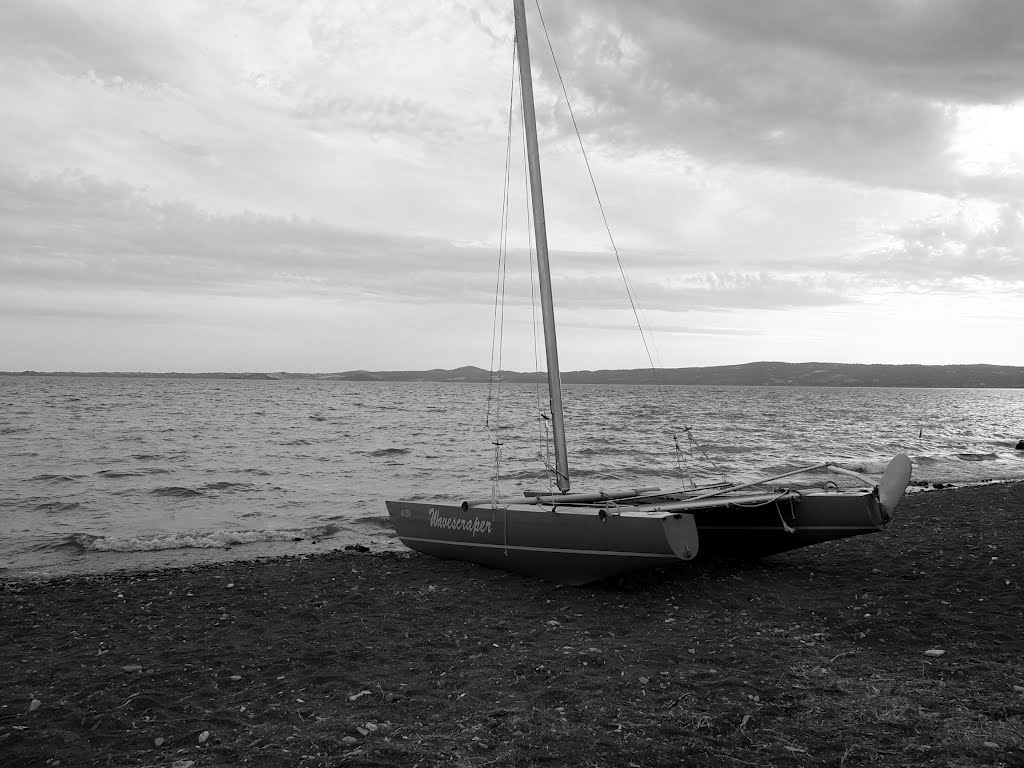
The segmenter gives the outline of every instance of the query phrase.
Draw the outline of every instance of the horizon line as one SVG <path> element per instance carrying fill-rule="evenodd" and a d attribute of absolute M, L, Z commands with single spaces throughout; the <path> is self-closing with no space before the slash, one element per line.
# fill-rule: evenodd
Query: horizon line
<path fill-rule="evenodd" d="M 250 369 L 244 370 L 91 370 L 38 370 L 34 369 L 12 370 L 0 370 L 0 376 L 18 376 L 35 375 L 46 376 L 69 375 L 151 375 L 155 376 L 182 375 L 194 376 L 209 375 L 227 376 L 232 375 L 283 375 L 326 376 L 365 373 L 375 374 L 404 373 L 452 372 L 470 369 L 484 372 L 517 374 L 526 375 L 546 372 L 542 370 L 524 370 L 500 369 L 496 371 L 476 365 L 464 365 L 451 368 L 434 367 L 428 368 L 401 368 L 379 369 L 360 368 L 328 371 Z M 777 365 L 800 366 L 810 365 L 868 367 L 973 368 L 982 367 L 1024 369 L 1024 365 L 978 362 L 972 363 L 860 363 L 821 361 L 805 361 L 795 362 L 776 360 L 761 360 L 742 363 L 703 365 L 618 368 L 580 368 L 561 371 L 562 375 L 577 373 L 591 373 L 601 371 L 616 372 L 667 371 L 736 368 L 759 365 Z"/>

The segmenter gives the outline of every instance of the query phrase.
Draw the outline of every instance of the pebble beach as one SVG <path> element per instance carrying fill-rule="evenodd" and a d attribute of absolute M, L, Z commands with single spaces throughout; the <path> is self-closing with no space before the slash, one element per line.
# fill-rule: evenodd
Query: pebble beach
<path fill-rule="evenodd" d="M 529 766 L 879 766 L 1024 765 L 1024 483 L 1003 483 L 917 493 L 904 500 L 889 531 L 753 562 L 707 562 L 647 572 L 585 588 L 568 588 L 479 567 L 405 552 L 351 551 L 45 579 L 8 579 L 0 591 L 0 764 L 6 766 Z"/>

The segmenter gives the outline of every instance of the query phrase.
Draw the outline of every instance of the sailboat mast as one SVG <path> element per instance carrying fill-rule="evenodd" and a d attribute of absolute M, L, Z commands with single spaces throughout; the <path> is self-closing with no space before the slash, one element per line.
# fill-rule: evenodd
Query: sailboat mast
<path fill-rule="evenodd" d="M 570 486 L 561 392 L 560 375 L 549 262 L 534 101 L 524 0 L 513 0 L 516 38 L 520 70 L 523 109 L 538 266 L 538 272 L 546 355 L 548 383 L 556 463 L 556 485 L 562 493 L 566 493 Z"/>

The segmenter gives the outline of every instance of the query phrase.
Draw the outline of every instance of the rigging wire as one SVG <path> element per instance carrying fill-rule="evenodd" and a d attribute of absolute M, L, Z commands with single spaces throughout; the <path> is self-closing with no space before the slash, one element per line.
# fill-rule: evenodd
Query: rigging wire
<path fill-rule="evenodd" d="M 504 314 L 504 299 L 507 274 L 507 249 L 511 168 L 512 118 L 515 93 L 516 70 L 516 49 L 513 43 L 513 60 L 506 145 L 501 224 L 499 239 L 498 268 L 496 282 L 489 380 L 485 426 L 491 431 L 494 448 L 494 463 L 492 479 L 492 499 L 495 503 L 500 496 L 498 486 L 501 462 L 501 432 L 500 415 Z M 495 357 L 497 353 L 497 368 L 495 371 Z M 493 406 L 493 428 L 492 423 L 492 402 Z"/>
<path fill-rule="evenodd" d="M 496 500 L 500 497 L 499 486 L 504 441 L 501 437 L 502 366 L 505 290 L 507 284 L 511 211 L 512 157 L 512 139 L 518 77 L 518 55 L 514 44 L 507 128 L 501 226 L 499 244 L 492 337 L 487 411 L 485 423 L 494 446 L 492 474 L 492 499 Z M 535 263 L 536 253 L 532 227 L 533 221 L 532 210 L 529 204 L 529 169 L 525 151 L 523 155 L 524 186 L 526 190 L 526 216 L 531 298 L 531 318 L 533 329 L 533 342 L 537 420 L 538 457 L 547 471 L 549 491 L 553 486 L 553 479 L 557 474 L 550 458 L 550 436 L 548 425 L 550 418 L 543 410 L 540 391 L 540 374 Z M 523 109 L 521 88 L 519 90 L 519 108 Z M 521 124 L 523 133 L 522 140 L 525 148 L 525 124 Z"/>
<path fill-rule="evenodd" d="M 656 346 L 653 355 L 651 348 L 655 346 L 653 332 L 645 319 L 641 321 L 642 310 L 638 309 L 638 297 L 626 272 L 612 232 L 575 116 L 568 93 L 554 50 L 539 1 L 534 0 L 547 44 L 581 151 L 600 212 L 630 304 L 651 368 L 660 398 L 664 406 L 668 407 L 660 374 L 654 360 L 657 355 Z M 691 451 L 695 446 L 708 462 L 724 477 L 724 473 L 709 456 L 692 434 L 692 426 L 684 422 L 683 429 L 687 436 Z M 680 460 L 681 452 L 677 435 L 673 432 L 672 436 L 676 453 L 677 465 Z M 646 323 L 648 329 L 646 335 L 643 328 Z M 693 480 L 691 476 L 688 481 L 693 485 Z M 650 335 L 650 346 L 647 342 Z"/>

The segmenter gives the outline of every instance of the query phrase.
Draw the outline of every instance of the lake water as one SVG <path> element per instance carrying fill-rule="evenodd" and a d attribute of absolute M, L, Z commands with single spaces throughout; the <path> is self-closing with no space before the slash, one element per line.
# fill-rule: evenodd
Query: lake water
<path fill-rule="evenodd" d="M 435 383 L 372 383 L 311 380 L 225 380 L 0 376 L 0 574 L 19 575 L 98 571 L 285 553 L 307 553 L 354 544 L 398 549 L 383 503 L 385 498 L 489 498 L 497 462 L 501 495 L 549 487 L 541 409 L 547 398 L 533 385 L 503 385 L 498 401 L 487 385 Z M 859 471 L 880 472 L 891 455 L 904 451 L 912 457 L 915 481 L 966 483 L 1024 478 L 1024 451 L 1013 450 L 1024 434 L 1024 390 L 737 387 L 633 387 L 565 386 L 566 420 L 574 490 L 643 486 L 680 487 L 689 480 L 743 480 L 829 460 Z M 494 441 L 502 443 L 496 463 Z"/>

